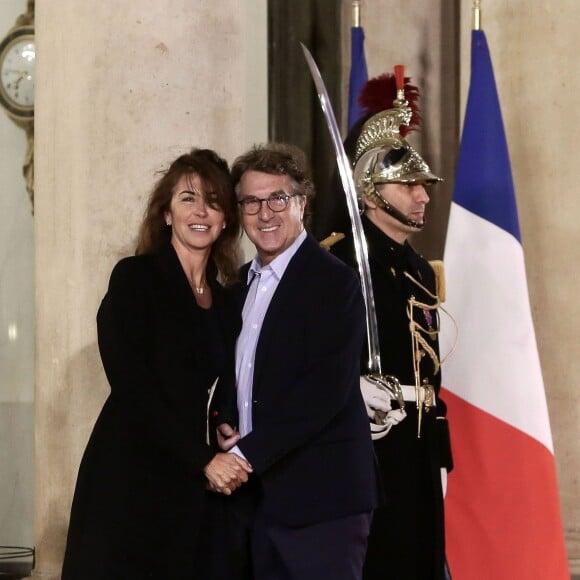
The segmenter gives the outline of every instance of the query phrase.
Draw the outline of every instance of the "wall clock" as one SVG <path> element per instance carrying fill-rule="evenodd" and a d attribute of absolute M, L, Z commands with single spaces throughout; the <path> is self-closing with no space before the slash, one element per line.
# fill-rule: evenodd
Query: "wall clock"
<path fill-rule="evenodd" d="M 5 109 L 9 116 L 22 121 L 32 120 L 34 116 L 35 61 L 36 52 L 35 47 L 34 26 L 21 26 L 12 29 L 0 43 L 0 103 Z"/>
<path fill-rule="evenodd" d="M 22 170 L 27 190 L 32 206 L 32 210 L 34 214 L 34 122 L 35 100 L 35 71 L 36 51 L 34 21 L 34 0 L 28 0 L 27 7 L 27 12 L 19 16 L 15 24 L 0 42 L 0 105 L 6 112 L 12 121 L 25 130 L 27 140 L 26 149 Z"/>

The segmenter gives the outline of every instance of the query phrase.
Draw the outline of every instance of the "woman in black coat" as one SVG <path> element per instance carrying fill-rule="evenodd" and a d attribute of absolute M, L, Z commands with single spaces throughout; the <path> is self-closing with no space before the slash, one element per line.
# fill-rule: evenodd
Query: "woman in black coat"
<path fill-rule="evenodd" d="M 223 568 L 229 561 L 226 538 L 220 536 L 223 499 L 246 480 L 251 469 L 239 456 L 218 452 L 211 446 L 207 418 L 212 390 L 218 380 L 215 396 L 220 397 L 219 381 L 232 384 L 234 345 L 240 322 L 239 314 L 224 285 L 236 278 L 239 225 L 237 207 L 226 162 L 210 150 L 194 150 L 174 161 L 153 190 L 140 232 L 136 256 L 123 259 L 114 267 L 107 292 L 97 314 L 99 349 L 111 391 L 95 425 L 80 466 L 71 515 L 62 580 L 203 579 L 231 577 Z"/>

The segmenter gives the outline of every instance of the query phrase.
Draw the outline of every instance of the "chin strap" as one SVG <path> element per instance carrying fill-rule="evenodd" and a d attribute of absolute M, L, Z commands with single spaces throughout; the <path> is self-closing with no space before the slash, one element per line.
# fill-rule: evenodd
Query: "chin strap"
<path fill-rule="evenodd" d="M 422 222 L 418 222 L 409 218 L 385 199 L 384 199 L 373 185 L 365 195 L 370 199 L 381 209 L 390 215 L 402 224 L 418 230 L 422 230 L 427 222 L 424 218 Z"/>

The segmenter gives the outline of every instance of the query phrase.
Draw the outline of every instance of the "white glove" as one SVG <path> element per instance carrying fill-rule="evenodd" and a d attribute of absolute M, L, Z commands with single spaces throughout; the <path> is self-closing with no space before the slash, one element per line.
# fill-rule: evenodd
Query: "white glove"
<path fill-rule="evenodd" d="M 406 416 L 406 411 L 399 409 L 392 410 L 392 403 L 390 394 L 383 389 L 379 388 L 375 383 L 371 381 L 365 376 L 360 376 L 360 386 L 368 417 L 371 421 L 370 426 L 372 440 L 377 440 L 382 438 L 387 435 L 393 425 L 400 423 Z M 387 414 L 384 423 L 378 423 L 375 414 L 377 410 Z"/>
<path fill-rule="evenodd" d="M 392 409 L 390 395 L 385 391 L 372 382 L 368 380 L 366 376 L 360 376 L 360 387 L 368 416 L 371 420 L 375 420 L 375 411 L 379 410 L 386 413 Z"/>

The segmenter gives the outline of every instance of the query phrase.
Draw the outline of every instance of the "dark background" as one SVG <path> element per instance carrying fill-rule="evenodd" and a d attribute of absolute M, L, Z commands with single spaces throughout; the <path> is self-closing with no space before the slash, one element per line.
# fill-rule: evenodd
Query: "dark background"
<path fill-rule="evenodd" d="M 269 140 L 293 143 L 305 151 L 312 165 L 313 176 L 318 194 L 313 205 L 313 218 L 310 229 L 318 239 L 329 233 L 318 225 L 323 221 L 320 217 L 325 209 L 327 196 L 334 194 L 330 184 L 336 161 L 333 147 L 313 83 L 300 46 L 300 41 L 310 49 L 322 75 L 338 121 L 342 118 L 342 34 L 350 28 L 351 23 L 342 23 L 342 0 L 310 0 L 306 1 L 268 0 L 269 67 Z M 421 234 L 413 237 L 412 243 L 427 259 L 441 259 L 443 252 L 459 142 L 459 0 L 440 0 L 441 30 L 442 55 L 440 75 L 441 127 L 446 128 L 438 134 L 422 140 L 440 148 L 440 163 L 436 166 L 430 162 L 432 170 L 445 179 L 444 183 L 436 186 L 431 193 L 431 201 L 427 208 L 427 225 Z M 419 152 L 429 161 L 433 157 L 425 146 L 418 145 Z M 434 123 L 423 122 L 423 132 L 433 130 Z"/>

